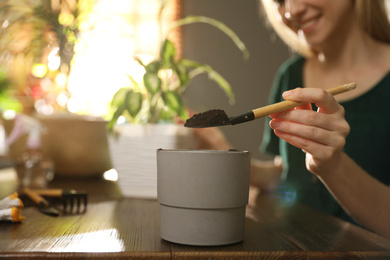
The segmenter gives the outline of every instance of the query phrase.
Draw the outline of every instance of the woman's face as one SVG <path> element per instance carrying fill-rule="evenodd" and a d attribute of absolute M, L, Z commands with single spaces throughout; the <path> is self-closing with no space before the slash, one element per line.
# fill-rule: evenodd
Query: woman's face
<path fill-rule="evenodd" d="M 309 45 L 315 47 L 320 47 L 328 41 L 333 38 L 346 33 L 354 21 L 354 0 L 294 0 L 276 1 L 279 5 L 278 10 L 284 23 L 295 32 L 303 35 Z"/>

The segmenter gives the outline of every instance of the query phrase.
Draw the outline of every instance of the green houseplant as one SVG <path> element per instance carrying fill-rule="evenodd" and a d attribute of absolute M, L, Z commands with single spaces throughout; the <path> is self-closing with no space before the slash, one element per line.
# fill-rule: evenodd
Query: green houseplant
<path fill-rule="evenodd" d="M 183 96 L 185 90 L 193 78 L 202 73 L 206 74 L 221 87 L 230 101 L 234 101 L 234 94 L 230 85 L 225 78 L 208 65 L 179 56 L 175 45 L 169 38 L 170 33 L 178 27 L 195 23 L 204 23 L 215 27 L 230 37 L 234 44 L 242 51 L 244 58 L 248 58 L 249 53 L 245 45 L 234 32 L 220 21 L 202 16 L 189 16 L 175 21 L 171 28 L 163 35 L 160 30 L 161 42 L 159 49 L 159 54 L 152 62 L 144 63 L 141 59 L 135 58 L 145 70 L 142 82 L 137 82 L 133 76 L 128 74 L 131 84 L 127 87 L 118 90 L 112 99 L 111 104 L 112 114 L 107 126 L 112 135 L 109 136 L 110 152 L 112 163 L 118 174 L 118 183 L 123 195 L 128 197 L 157 198 L 156 150 L 160 148 L 169 149 L 188 149 L 195 148 L 195 141 L 192 129 L 186 128 L 176 122 L 189 118 L 187 112 Z M 117 124 L 117 119 L 122 116 L 126 118 L 127 124 Z M 160 18 L 163 10 L 168 1 L 162 0 L 159 14 Z"/>
<path fill-rule="evenodd" d="M 250 55 L 245 45 L 233 31 L 220 21 L 208 17 L 200 16 L 188 16 L 176 21 L 172 26 L 162 41 L 158 57 L 146 65 L 140 59 L 134 58 L 145 68 L 145 73 L 141 84 L 135 81 L 133 77 L 129 75 L 131 85 L 116 92 L 111 102 L 112 116 L 108 124 L 108 129 L 112 130 L 117 120 L 120 116 L 124 116 L 129 122 L 145 124 L 146 123 L 173 122 L 178 118 L 185 120 L 188 116 L 182 95 L 188 85 L 193 78 L 200 74 L 205 73 L 221 87 L 231 102 L 234 102 L 234 94 L 227 80 L 207 64 L 203 64 L 193 60 L 177 57 L 177 51 L 175 45 L 169 38 L 169 33 L 178 27 L 195 23 L 205 23 L 214 26 L 224 33 L 229 36 L 234 43 L 242 52 L 246 60 Z M 162 1 L 160 12 L 162 12 L 167 1 Z"/>

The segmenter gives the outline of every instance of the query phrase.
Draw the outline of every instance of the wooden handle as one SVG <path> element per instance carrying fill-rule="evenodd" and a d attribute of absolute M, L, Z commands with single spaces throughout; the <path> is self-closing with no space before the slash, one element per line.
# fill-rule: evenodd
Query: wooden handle
<path fill-rule="evenodd" d="M 33 191 L 41 196 L 56 197 L 61 197 L 63 193 L 63 190 L 61 189 L 37 189 Z"/>
<path fill-rule="evenodd" d="M 46 208 L 48 205 L 48 204 L 46 200 L 38 194 L 30 189 L 28 188 L 24 188 L 23 191 L 26 195 L 38 205 L 43 204 Z"/>
<path fill-rule="evenodd" d="M 256 119 L 259 118 L 272 114 L 280 112 L 305 104 L 305 103 L 301 102 L 291 101 L 284 101 L 280 102 L 263 107 L 252 110 Z M 356 88 L 356 84 L 354 83 L 350 83 L 339 86 L 326 90 L 333 95 L 335 95 L 343 93 L 352 90 Z"/>

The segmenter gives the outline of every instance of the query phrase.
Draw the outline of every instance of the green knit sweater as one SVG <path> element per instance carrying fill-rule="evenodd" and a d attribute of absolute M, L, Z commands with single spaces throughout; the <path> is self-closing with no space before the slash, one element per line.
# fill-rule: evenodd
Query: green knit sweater
<path fill-rule="evenodd" d="M 346 112 L 346 119 L 350 125 L 351 131 L 347 138 L 344 151 L 367 172 L 386 185 L 390 185 L 390 72 L 380 80 L 374 88 L 357 98 L 341 103 Z M 278 138 L 269 127 L 266 121 L 261 151 L 275 155 L 281 155 L 284 163 L 284 169 L 278 193 L 286 203 L 300 202 L 322 211 L 354 223 L 354 222 L 336 201 L 321 182 L 305 168 L 305 155 L 301 150 Z M 282 95 L 284 91 L 298 87 L 304 87 L 303 80 L 303 67 L 305 59 L 299 55 L 291 58 L 282 65 L 276 76 L 268 103 L 275 103 L 283 100 Z"/>

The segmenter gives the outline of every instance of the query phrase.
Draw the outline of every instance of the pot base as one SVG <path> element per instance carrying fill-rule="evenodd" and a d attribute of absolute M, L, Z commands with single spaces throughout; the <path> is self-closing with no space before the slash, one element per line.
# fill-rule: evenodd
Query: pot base
<path fill-rule="evenodd" d="M 215 246 L 232 244 L 242 241 L 244 238 L 245 212 L 245 206 L 236 208 L 218 209 L 203 209 L 187 208 L 173 207 L 161 204 L 160 205 L 160 234 L 162 239 L 172 242 L 180 244 L 199 246 Z"/>

